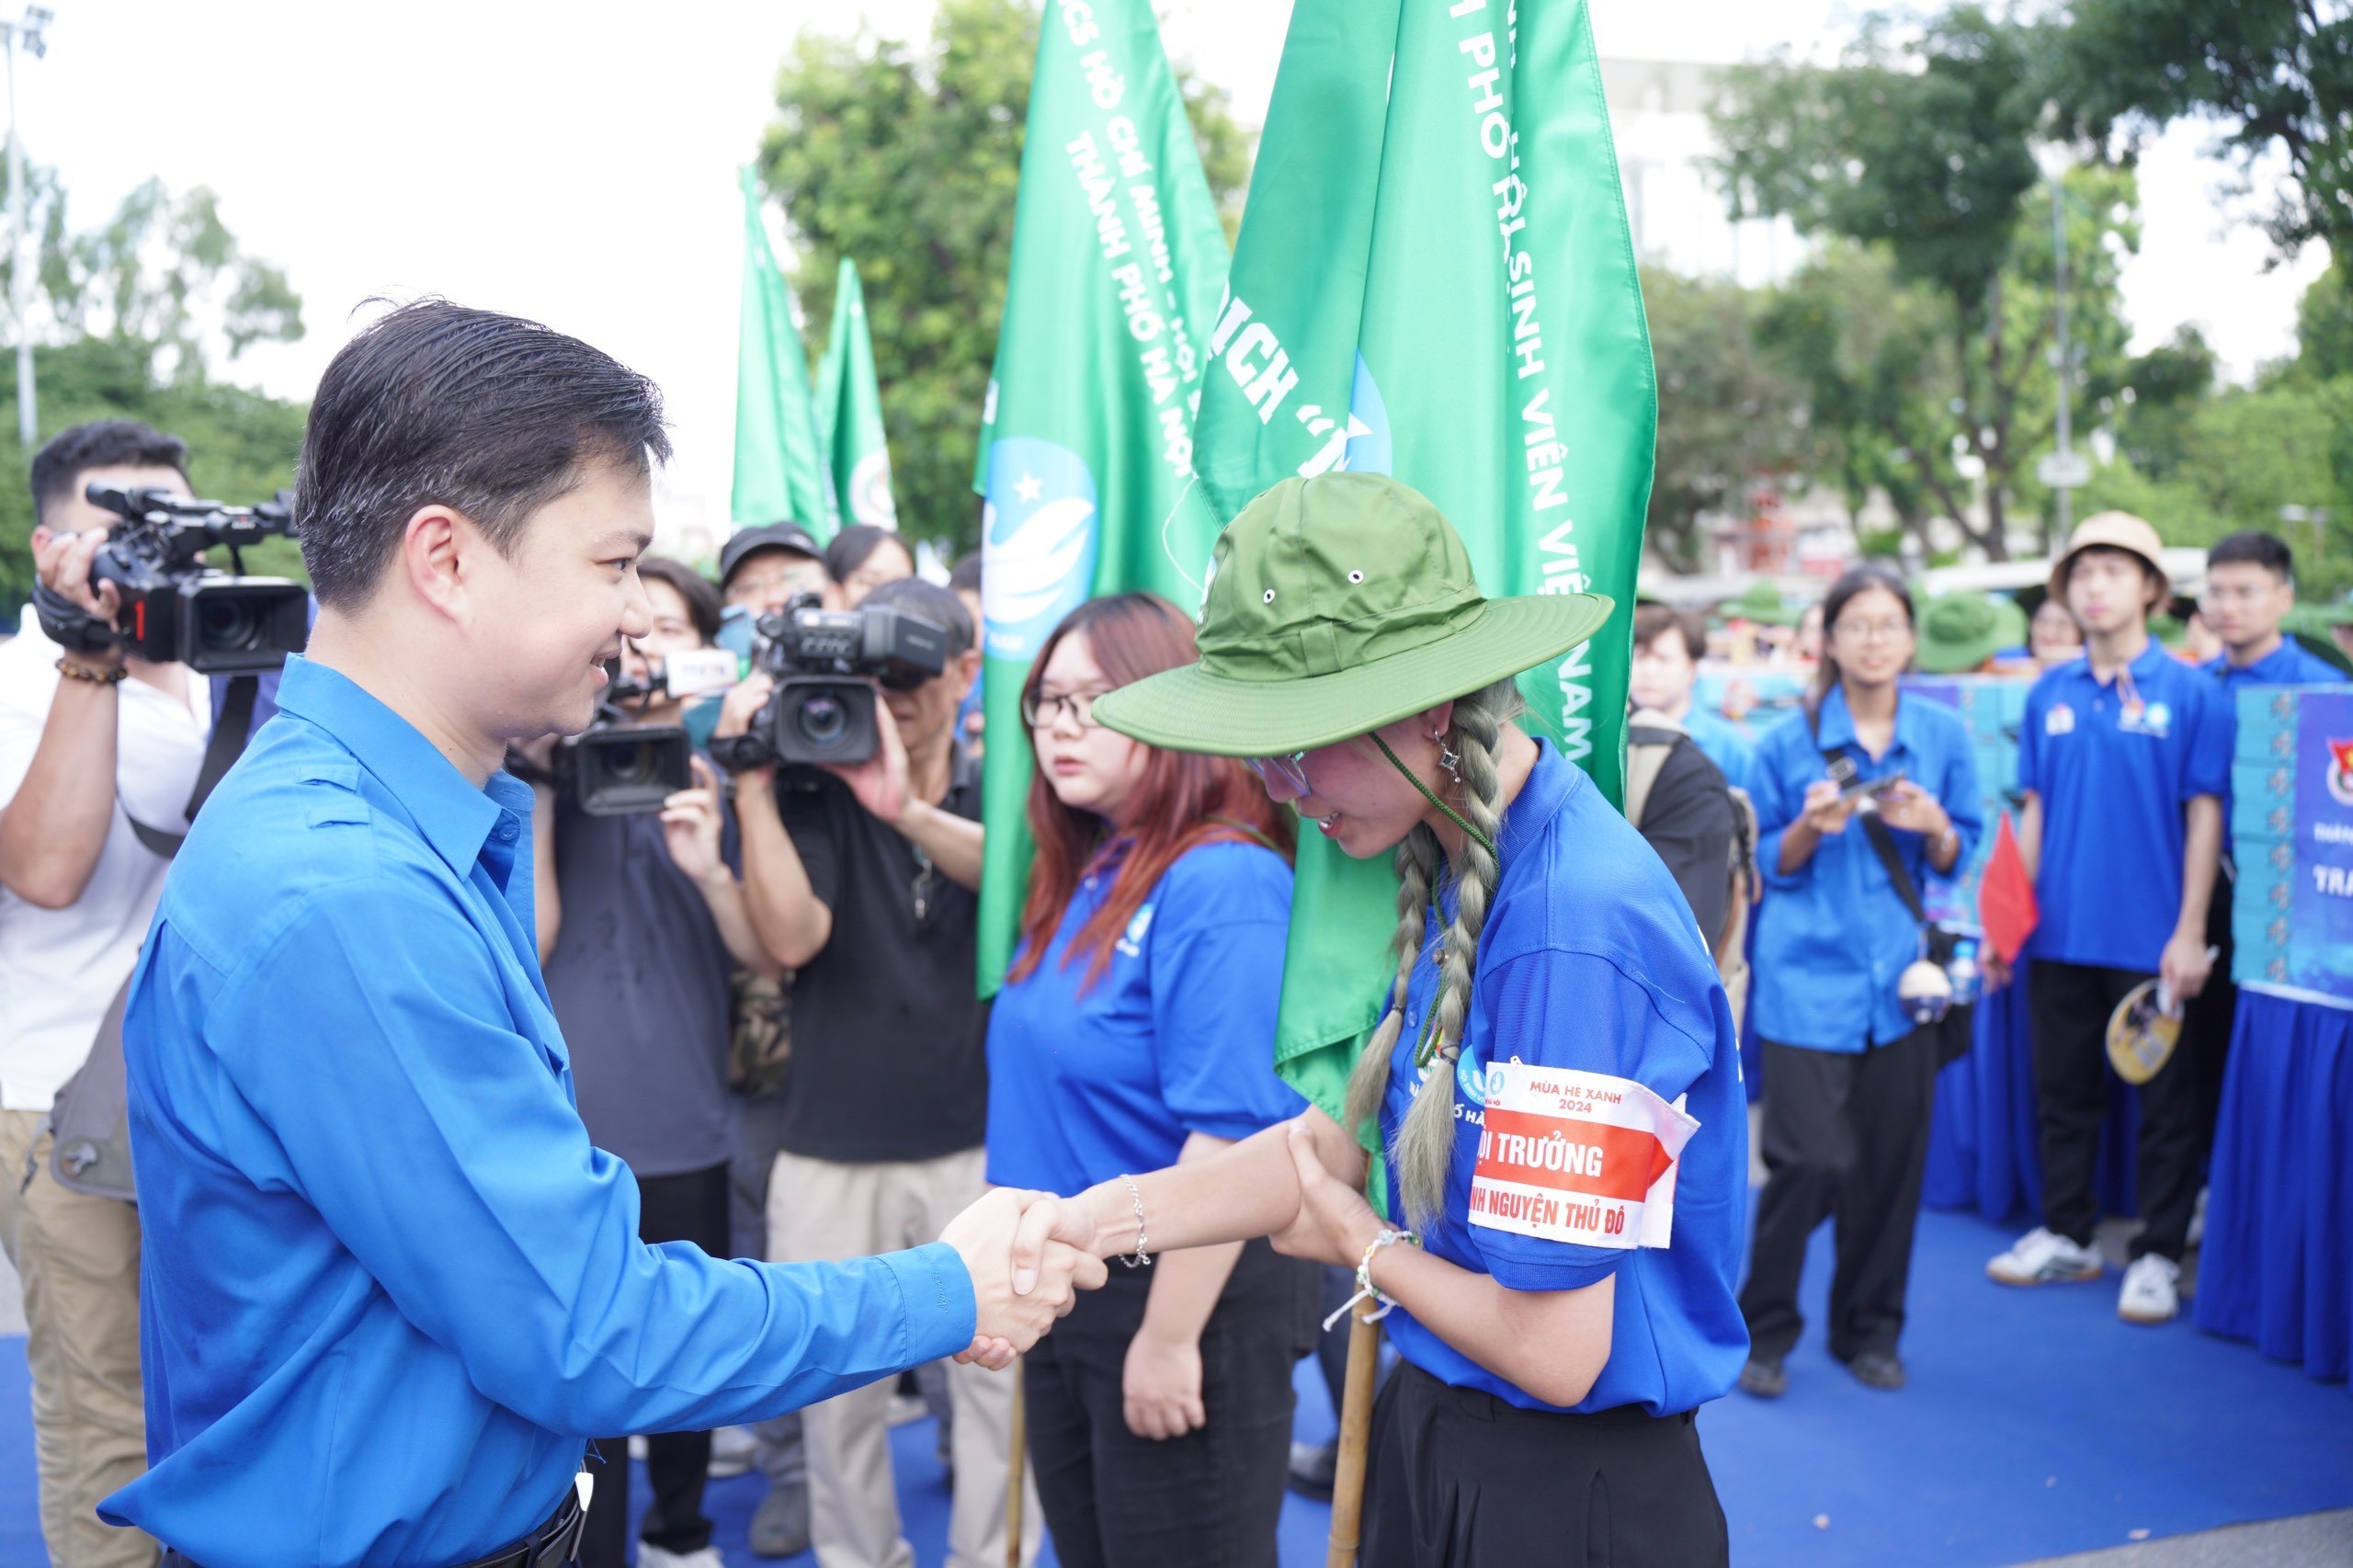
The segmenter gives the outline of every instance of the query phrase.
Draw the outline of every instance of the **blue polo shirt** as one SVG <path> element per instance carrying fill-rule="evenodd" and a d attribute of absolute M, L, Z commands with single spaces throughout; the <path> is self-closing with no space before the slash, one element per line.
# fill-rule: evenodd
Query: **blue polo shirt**
<path fill-rule="evenodd" d="M 2018 736 L 2018 786 L 2041 797 L 2042 822 L 2036 892 L 2040 918 L 2029 950 L 2039 958 L 2154 974 L 2178 919 L 2183 882 L 2187 804 L 2197 795 L 2225 795 L 2234 740 L 2234 716 L 2214 678 L 2174 658 L 2152 638 L 2143 652 L 2110 682 L 2097 680 L 2087 655 L 2045 670 L 2029 694 Z"/>
<path fill-rule="evenodd" d="M 1883 778 L 1899 770 L 1939 801 L 1961 842 L 1956 866 L 1967 865 L 1984 826 L 1970 733 L 1957 712 L 1915 693 L 1899 694 L 1893 741 L 1880 758 L 1871 758 L 1858 740 L 1841 684 L 1833 686 L 1820 706 L 1817 739 L 1802 710 L 1775 725 L 1760 744 L 1751 790 L 1758 818 L 1758 858 L 1768 892 L 1759 908 L 1754 971 L 1754 1029 L 1763 1040 L 1824 1051 L 1851 1052 L 1904 1040 L 1916 1028 L 1896 999 L 1897 977 L 1920 955 L 1917 925 L 1895 890 L 1860 821 L 1851 819 L 1844 833 L 1824 835 L 1804 865 L 1786 875 L 1778 869 L 1785 831 L 1802 814 L 1805 789 L 1826 777 L 1825 748 L 1852 758 L 1861 778 Z M 1925 897 L 1933 875 L 1923 834 L 1891 829 L 1891 837 L 1915 889 Z"/>
<path fill-rule="evenodd" d="M 2227 691 L 2239 686 L 2289 686 L 2353 682 L 2353 676 L 2306 649 L 2293 636 L 2283 636 L 2279 646 L 2250 665 L 2234 665 L 2227 654 L 2218 655 L 2200 667 L 2219 681 Z"/>
<path fill-rule="evenodd" d="M 1237 1141 L 1299 1113 L 1305 1102 L 1272 1071 L 1273 1049 L 1292 885 L 1291 868 L 1275 850 L 1247 842 L 1201 845 L 1182 856 L 1162 875 L 1113 947 L 1108 966 L 1089 983 L 1092 953 L 1071 954 L 1071 942 L 1109 895 L 1121 858 L 1116 847 L 1086 872 L 1037 968 L 998 992 L 989 1025 L 988 1180 L 1069 1196 L 1120 1174 L 1165 1168 L 1193 1131 Z"/>
<path fill-rule="evenodd" d="M 1746 1113 L 1733 1022 L 1712 960 L 1680 891 L 1658 857 L 1583 773 L 1542 741 L 1538 764 L 1502 824 L 1500 881 L 1479 940 L 1472 1005 L 1456 1072 L 1456 1142 L 1442 1221 L 1421 1239 L 1431 1254 L 1521 1291 L 1566 1291 L 1616 1276 L 1610 1356 L 1579 1413 L 1638 1404 L 1655 1415 L 1688 1411 L 1729 1391 L 1747 1354 L 1748 1337 L 1735 1299 L 1747 1198 Z M 1632 1248 L 1576 1244 L 1472 1222 L 1470 1201 L 1483 1126 L 1484 1073 L 1497 1060 L 1577 1070 L 1638 1083 L 1698 1120 L 1675 1172 L 1671 1245 Z M 1435 957 L 1454 905 L 1449 891 L 1432 913 L 1411 986 L 1381 1122 L 1384 1149 L 1392 1146 L 1421 1075 L 1412 1062 L 1422 1026 L 1439 992 Z M 1399 1305 L 1385 1321 L 1401 1355 L 1446 1383 L 1489 1392 L 1522 1408 L 1555 1409 L 1458 1352 Z M 1386 1172 L 1393 1209 L 1401 1187 L 1392 1158 Z"/>
<path fill-rule="evenodd" d="M 637 1184 L 620 1161 L 592 1146 L 575 1111 L 568 1057 L 534 958 L 529 789 L 504 773 L 476 788 L 415 729 L 340 673 L 290 658 L 272 720 L 211 799 L 175 864 L 131 985 L 124 1028 L 131 1141 L 142 1218 L 142 1353 L 150 1470 L 100 1505 L 106 1520 L 137 1526 L 210 1568 L 275 1568 L 290 1563 L 442 1568 L 509 1544 L 553 1512 L 594 1434 L 698 1430 L 775 1415 L 968 1346 L 976 1321 L 970 1276 L 945 1244 L 842 1264 L 782 1266 L 714 1260 L 688 1244 L 641 1244 Z"/>
<path fill-rule="evenodd" d="M 1756 748 L 1747 732 L 1720 713 L 1694 702 L 1679 722 L 1703 754 L 1718 766 L 1731 787 L 1749 789 Z"/>

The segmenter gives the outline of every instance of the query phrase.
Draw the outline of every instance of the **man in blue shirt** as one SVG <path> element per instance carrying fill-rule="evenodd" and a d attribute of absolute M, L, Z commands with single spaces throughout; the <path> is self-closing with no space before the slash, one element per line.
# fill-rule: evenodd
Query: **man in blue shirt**
<path fill-rule="evenodd" d="M 142 1324 L 151 1470 L 100 1507 L 167 1543 L 167 1562 L 217 1568 L 573 1562 L 580 1513 L 575 1487 L 587 1434 L 696 1429 L 763 1417 L 945 1354 L 1008 1360 L 1099 1267 L 1030 1242 L 1018 1195 L 1001 1191 L 949 1224 L 948 1243 L 842 1264 L 788 1267 L 711 1258 L 689 1244 L 642 1244 L 637 1186 L 621 1162 L 592 1146 L 575 1111 L 569 1060 L 535 956 L 529 789 L 498 769 L 507 744 L 585 727 L 620 642 L 651 628 L 636 565 L 652 535 L 648 454 L 667 456 L 655 388 L 593 348 L 529 323 L 430 301 L 390 312 L 341 349 L 324 377 L 307 426 L 296 511 L 320 610 L 307 656 L 288 661 L 275 718 L 214 795 L 178 859 L 133 980 L 124 1029 L 135 1165 L 145 1231 Z"/>
<path fill-rule="evenodd" d="M 1693 701 L 1693 691 L 1705 647 L 1705 634 L 1697 616 L 1661 604 L 1644 603 L 1636 607 L 1633 623 L 1633 653 L 1630 675 L 1630 701 L 1634 709 L 1654 710 L 1677 723 L 1723 775 L 1726 784 L 1745 790 L 1755 757 L 1755 744 L 1742 727 Z"/>
<path fill-rule="evenodd" d="M 2209 551 L 2207 581 L 2199 601 L 2205 619 L 2223 643 L 2224 652 L 2200 666 L 2221 683 L 2235 719 L 2237 693 L 2244 687 L 2341 683 L 2353 678 L 2282 631 L 2282 623 L 2295 603 L 2293 554 L 2287 543 L 2268 533 L 2249 529 L 2228 536 Z M 2230 852 L 2230 795 L 2224 789 L 2222 882 L 2210 904 L 2207 941 L 2219 953 L 2207 988 L 2186 1007 L 2179 1049 L 2190 1057 L 2198 1077 L 2200 1156 L 2210 1152 L 2222 1094 L 2235 1010 L 2236 990 L 2231 980 L 2233 951 L 2231 888 L 2236 876 Z"/>
<path fill-rule="evenodd" d="M 2109 1096 L 2105 1033 L 2109 1013 L 2132 988 L 2155 975 L 2179 998 L 2196 997 L 2210 978 L 2206 920 L 2216 877 L 2234 727 L 2226 700 L 2212 678 L 2172 658 L 2146 633 L 2146 615 L 2169 596 L 2156 531 L 2142 518 L 2109 511 L 2081 523 L 2052 572 L 2051 593 L 2068 606 L 2086 632 L 2086 657 L 2048 668 L 2029 693 L 2019 734 L 2018 780 L 2026 794 L 2018 847 L 2035 883 L 2040 915 L 2031 948 L 2030 1006 L 2043 1183 L 2043 1224 L 1987 1265 L 1990 1278 L 2013 1286 L 2098 1278 L 2102 1263 L 2091 1245 L 2097 1210 L 2092 1174 Z M 2127 1322 L 2158 1323 L 2177 1315 L 2179 1267 L 2199 1181 L 2194 1073 L 2178 1053 L 2141 1089 L 2138 1192 L 2144 1228 L 2133 1241 L 2118 1311 Z"/>

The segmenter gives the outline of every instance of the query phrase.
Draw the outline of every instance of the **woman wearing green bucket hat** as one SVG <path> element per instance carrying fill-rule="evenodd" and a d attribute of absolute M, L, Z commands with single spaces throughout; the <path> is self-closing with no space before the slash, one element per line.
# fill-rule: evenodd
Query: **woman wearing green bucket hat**
<path fill-rule="evenodd" d="M 1467 1567 L 1557 1561 L 1604 1539 L 1613 1564 L 1724 1562 L 1727 1531 L 1691 1417 L 1732 1385 L 1747 1349 L 1733 1292 L 1745 1198 L 1745 1123 L 1733 1022 L 1706 948 L 1665 867 L 1577 767 L 1518 727 L 1516 676 L 1584 642 L 1608 619 L 1609 601 L 1583 594 L 1486 600 L 1456 531 L 1425 497 L 1384 476 L 1342 473 L 1281 483 L 1245 509 L 1220 537 L 1199 637 L 1200 661 L 1107 693 L 1094 707 L 1098 722 L 1156 746 L 1248 757 L 1268 790 L 1354 858 L 1395 854 L 1401 880 L 1391 1002 L 1348 1085 L 1346 1131 L 1317 1108 L 1203 1161 L 1101 1184 L 1061 1207 L 1054 1233 L 1108 1256 L 1273 1234 L 1282 1250 L 1355 1268 L 1363 1292 L 1380 1300 L 1402 1359 L 1375 1406 L 1363 1563 Z M 1362 1199 L 1372 1145 L 1384 1158 L 1388 1217 Z"/>

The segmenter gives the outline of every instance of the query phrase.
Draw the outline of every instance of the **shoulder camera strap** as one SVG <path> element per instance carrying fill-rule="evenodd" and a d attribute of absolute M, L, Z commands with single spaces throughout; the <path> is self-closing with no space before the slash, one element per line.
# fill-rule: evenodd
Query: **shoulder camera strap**
<path fill-rule="evenodd" d="M 244 748 L 257 696 L 258 676 L 251 673 L 232 676 L 183 816 L 191 821 Z M 167 860 L 175 857 L 185 839 L 185 833 L 174 834 L 140 823 L 124 806 L 126 819 L 142 844 L 152 852 Z"/>
<path fill-rule="evenodd" d="M 1888 827 L 1875 810 L 1859 811 L 1865 834 L 1884 869 L 1893 887 L 1916 925 L 1926 926 L 1928 923 L 1921 895 L 1903 861 Z M 1810 734 L 1825 760 L 1831 778 L 1844 786 L 1860 770 L 1853 759 L 1838 749 L 1820 746 L 1818 706 L 1810 704 L 1805 709 Z"/>

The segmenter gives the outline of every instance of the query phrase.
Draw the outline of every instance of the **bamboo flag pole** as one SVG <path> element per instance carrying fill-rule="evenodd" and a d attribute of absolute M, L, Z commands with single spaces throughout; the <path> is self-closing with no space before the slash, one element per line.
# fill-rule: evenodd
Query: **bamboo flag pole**
<path fill-rule="evenodd" d="M 1379 1305 L 1370 1298 L 1358 1301 L 1353 1312 L 1345 1375 L 1326 1568 L 1354 1568 L 1359 1539 L 1369 1451 L 1369 1439 L 1381 1330 L 1372 1316 Z"/>
<path fill-rule="evenodd" d="M 1022 1363 L 1017 1358 L 1010 1370 L 1014 1380 L 1010 1420 L 1010 1448 L 1007 1465 L 1006 1540 L 1006 1568 L 1023 1568 L 1023 1506 L 1026 1484 L 1026 1399 Z"/>

